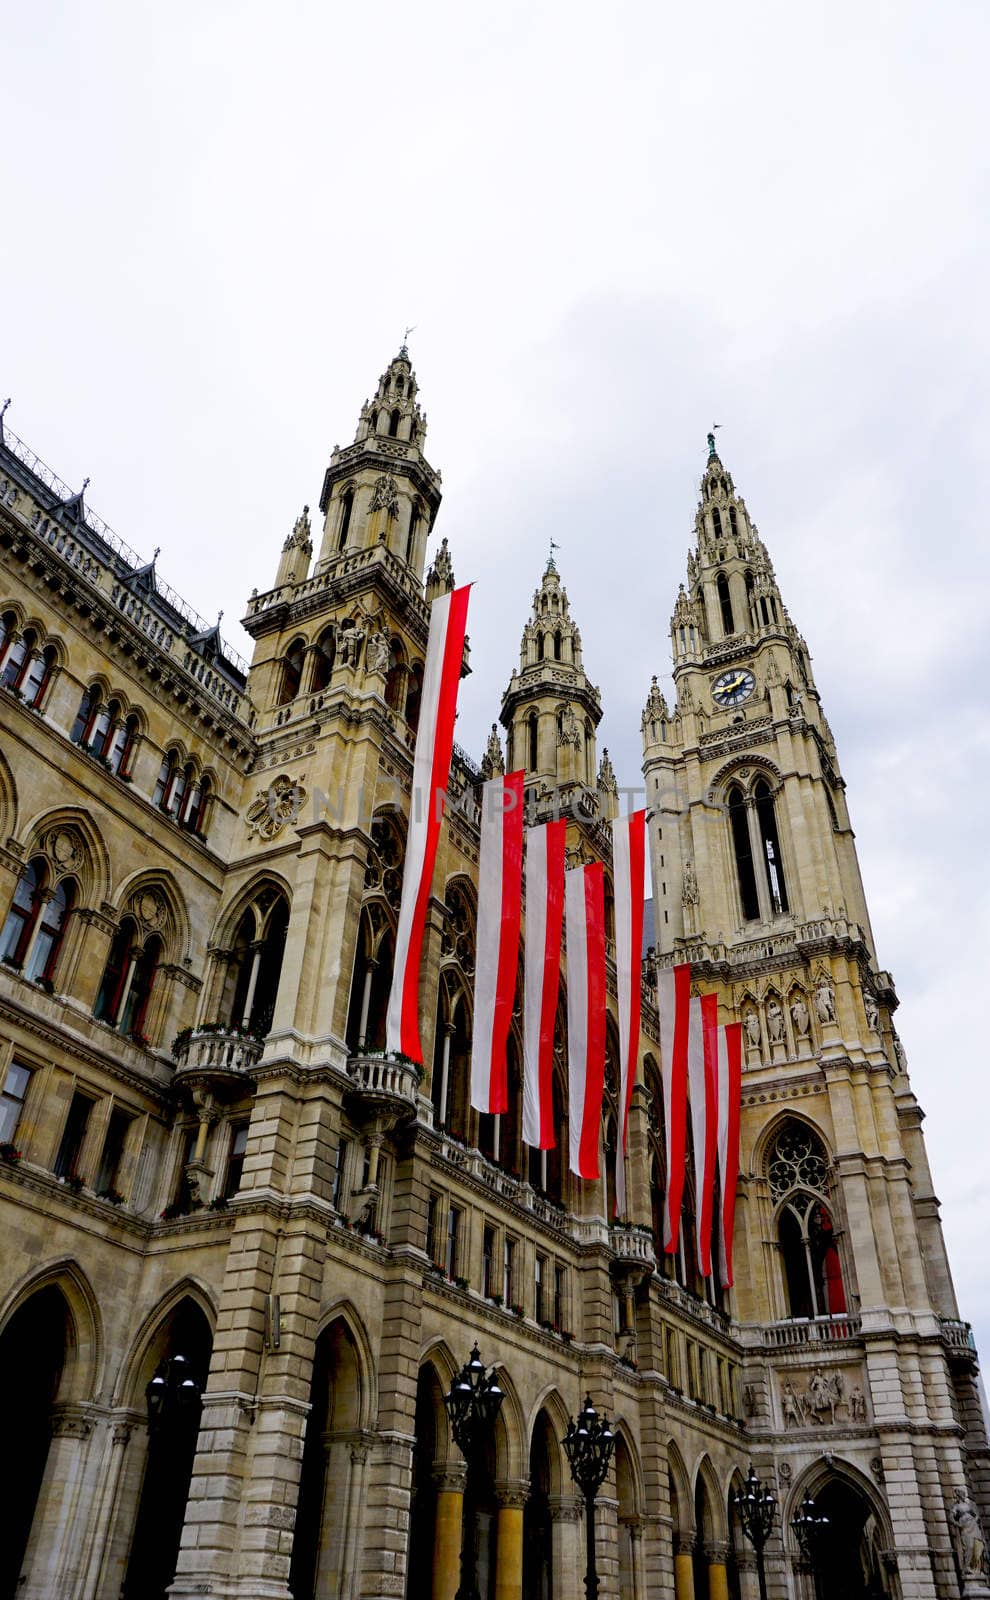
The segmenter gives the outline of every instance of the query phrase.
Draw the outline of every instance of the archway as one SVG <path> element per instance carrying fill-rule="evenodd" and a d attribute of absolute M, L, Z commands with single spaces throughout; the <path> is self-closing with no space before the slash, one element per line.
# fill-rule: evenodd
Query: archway
<path fill-rule="evenodd" d="M 306 1600 L 339 1595 L 356 1537 L 362 1498 L 363 1452 L 360 1447 L 363 1406 L 361 1367 L 356 1341 L 345 1318 L 338 1315 L 317 1339 L 310 1396 L 311 1406 L 304 1442 L 298 1502 L 289 1581 L 294 1600 Z"/>
<path fill-rule="evenodd" d="M 4 1498 L 5 1537 L 0 1543 L 0 1600 L 14 1600 L 47 1462 L 51 1435 L 52 1412 L 59 1395 L 71 1332 L 71 1319 L 67 1303 L 58 1286 L 50 1285 L 31 1295 L 15 1312 L 0 1337 L 0 1369 L 17 1379 L 6 1386 L 5 1421 L 11 1440 L 16 1441 L 16 1470 L 9 1473 Z"/>
<path fill-rule="evenodd" d="M 530 1489 L 524 1512 L 523 1537 L 523 1600 L 554 1600 L 553 1567 L 553 1528 L 551 1512 L 551 1497 L 553 1490 L 553 1461 L 557 1446 L 551 1422 L 545 1410 L 541 1409 L 534 1424 L 529 1457 Z"/>
<path fill-rule="evenodd" d="M 823 1541 L 819 1567 L 824 1595 L 841 1595 L 844 1600 L 892 1600 L 895 1592 L 883 1560 L 886 1538 L 877 1510 L 868 1495 L 844 1475 L 831 1472 L 812 1490 L 818 1512 L 829 1518 L 829 1537 Z"/>
<path fill-rule="evenodd" d="M 639 1593 L 635 1545 L 640 1523 L 636 1471 L 630 1448 L 622 1434 L 617 1432 L 614 1461 L 617 1499 L 619 1594 L 632 1600 Z"/>
<path fill-rule="evenodd" d="M 443 1437 L 444 1413 L 441 1384 L 433 1365 L 428 1361 L 419 1371 L 415 1418 L 416 1441 L 413 1458 L 413 1471 L 410 1510 L 410 1535 L 407 1589 L 408 1600 L 417 1600 L 432 1593 L 434 1561 L 437 1537 L 437 1513 L 438 1487 L 436 1478 Z"/>
<path fill-rule="evenodd" d="M 147 1455 L 126 1576 L 121 1600 L 163 1600 L 174 1577 L 199 1432 L 200 1410 L 198 1405 L 189 1409 L 165 1411 L 148 1439 Z M 183 1298 L 164 1324 L 146 1357 L 150 1377 L 159 1364 L 177 1356 L 183 1356 L 201 1393 L 206 1384 L 214 1336 L 203 1310 L 190 1298 Z"/>

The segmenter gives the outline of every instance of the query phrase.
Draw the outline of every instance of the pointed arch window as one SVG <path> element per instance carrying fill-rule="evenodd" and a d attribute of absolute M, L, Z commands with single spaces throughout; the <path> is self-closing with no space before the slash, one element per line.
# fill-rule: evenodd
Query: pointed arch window
<path fill-rule="evenodd" d="M 716 537 L 720 539 L 722 536 L 722 527 L 720 513 L 718 507 L 713 507 L 712 515 L 714 532 Z"/>
<path fill-rule="evenodd" d="M 33 941 L 25 968 L 25 976 L 31 981 L 47 985 L 51 982 L 62 946 L 67 922 L 76 901 L 76 885 L 73 879 L 61 879 L 50 894 L 44 897 L 44 903 L 39 918 L 37 934 Z"/>
<path fill-rule="evenodd" d="M 125 1034 L 129 1034 L 143 1042 L 149 1004 L 163 952 L 162 940 L 156 935 L 151 935 L 142 943 L 137 924 L 131 916 L 124 916 L 112 943 L 94 1009 L 94 1016 Z"/>
<path fill-rule="evenodd" d="M 537 714 L 534 710 L 528 717 L 528 767 L 531 772 L 536 772 L 538 768 L 538 719 Z"/>
<path fill-rule="evenodd" d="M 389 426 L 389 434 L 392 438 L 398 436 L 401 419 L 401 414 L 400 409 L 396 408 L 391 411 Z"/>
<path fill-rule="evenodd" d="M 352 514 L 354 499 L 354 487 L 348 487 L 341 497 L 341 503 L 340 522 L 338 538 L 338 550 L 343 551 L 347 543 Z"/>
<path fill-rule="evenodd" d="M 730 531 L 733 537 L 737 537 L 738 533 L 737 517 L 736 508 L 730 505 L 729 510 Z"/>
<path fill-rule="evenodd" d="M 406 563 L 412 563 L 415 554 L 416 538 L 418 532 L 419 522 L 419 516 L 414 512 L 411 517 L 406 543 L 405 557 Z"/>
<path fill-rule="evenodd" d="M 48 877 L 47 867 L 43 857 L 36 857 L 28 863 L 19 879 L 0 939 L 0 960 L 20 970 L 28 952 L 43 906 Z"/>
<path fill-rule="evenodd" d="M 283 895 L 278 894 L 265 905 L 257 903 L 246 911 L 240 921 L 234 941 L 233 988 L 227 1007 L 227 1020 L 230 1026 L 251 1032 L 260 1037 L 268 1033 L 272 1024 L 280 979 L 289 919 L 288 905 Z"/>
<path fill-rule="evenodd" d="M 6 657 L 0 679 L 0 685 L 7 688 L 19 689 L 37 642 L 37 634 L 28 628 L 12 645 Z"/>
<path fill-rule="evenodd" d="M 716 590 L 719 602 L 723 632 L 726 636 L 731 635 L 735 632 L 733 610 L 728 580 L 724 572 L 719 572 L 716 582 Z"/>
<path fill-rule="evenodd" d="M 846 1313 L 847 1305 L 837 1234 L 827 1197 L 828 1157 L 823 1143 L 812 1129 L 794 1120 L 785 1123 L 771 1146 L 767 1170 L 771 1196 L 778 1204 L 777 1233 L 789 1316 L 793 1318 L 809 1318 Z"/>
<path fill-rule="evenodd" d="M 771 907 L 775 915 L 789 910 L 773 797 L 767 783 L 761 779 L 756 784 L 754 794 L 761 849 Z"/>
<path fill-rule="evenodd" d="M 304 641 L 300 639 L 293 642 L 286 653 L 283 663 L 281 680 L 277 704 L 284 705 L 294 700 L 299 692 L 301 680 L 305 648 Z"/>
<path fill-rule="evenodd" d="M 421 664 L 417 662 L 412 665 L 408 678 L 405 707 L 405 719 L 410 729 L 414 731 L 418 729 L 419 720 L 422 697 L 423 675 L 423 669 Z"/>
<path fill-rule="evenodd" d="M 737 876 L 744 920 L 757 920 L 760 915 L 760 910 L 749 825 L 747 804 L 741 790 L 734 785 L 728 796 L 729 819 L 736 864 Z"/>
<path fill-rule="evenodd" d="M 389 667 L 386 676 L 384 697 L 387 705 L 396 712 L 400 712 L 404 707 L 406 690 L 406 670 L 404 650 L 397 639 L 393 639 L 390 644 Z"/>
<path fill-rule="evenodd" d="M 27 663 L 24 673 L 18 686 L 26 704 L 33 707 L 41 704 L 53 675 L 56 663 L 56 652 L 54 647 L 50 645 L 40 652 L 34 652 Z"/>
<path fill-rule="evenodd" d="M 323 691 L 328 685 L 332 675 L 336 649 L 335 630 L 331 627 L 324 630 L 316 644 L 315 651 L 316 656 L 312 684 L 313 692 Z"/>

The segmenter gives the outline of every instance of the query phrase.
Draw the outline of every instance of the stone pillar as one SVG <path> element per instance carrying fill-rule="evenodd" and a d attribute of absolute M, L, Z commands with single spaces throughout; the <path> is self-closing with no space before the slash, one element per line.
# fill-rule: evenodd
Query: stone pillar
<path fill-rule="evenodd" d="M 460 1558 L 462 1538 L 462 1517 L 466 1470 L 461 1466 L 444 1469 L 437 1474 L 435 1480 L 437 1493 L 433 1561 L 431 1600 L 454 1600 L 460 1579 Z"/>
<path fill-rule="evenodd" d="M 52 1419 L 52 1437 L 18 1585 L 18 1600 L 45 1600 L 72 1593 L 77 1580 L 89 1509 L 89 1497 L 83 1491 L 93 1426 L 92 1420 L 80 1406 L 58 1407 Z"/>
<path fill-rule="evenodd" d="M 496 1485 L 497 1519 L 495 1600 L 522 1600 L 523 1534 L 524 1507 L 528 1496 L 528 1484 Z"/>
<path fill-rule="evenodd" d="M 691 1542 L 681 1537 L 675 1537 L 676 1548 L 674 1558 L 675 1590 L 676 1600 L 695 1600 L 695 1594 L 693 1564 L 693 1550 Z"/>
<path fill-rule="evenodd" d="M 550 1509 L 553 1525 L 552 1538 L 552 1570 L 554 1578 L 554 1592 L 564 1596 L 578 1596 L 582 1595 L 584 1574 L 583 1543 L 580 1526 L 583 1510 L 582 1501 L 577 1496 L 568 1495 L 551 1498 Z"/>
<path fill-rule="evenodd" d="M 709 1600 L 729 1600 L 729 1593 L 727 1567 L 728 1551 L 726 1547 L 720 1545 L 706 1547 L 705 1553 L 707 1562 L 708 1578 Z"/>

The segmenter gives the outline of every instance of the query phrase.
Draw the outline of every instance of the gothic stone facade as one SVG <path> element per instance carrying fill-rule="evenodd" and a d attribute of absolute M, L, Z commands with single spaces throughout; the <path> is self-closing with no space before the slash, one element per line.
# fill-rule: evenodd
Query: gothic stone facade
<path fill-rule="evenodd" d="M 753 1597 L 757 1578 L 731 1502 L 750 1460 L 776 1487 L 782 1513 L 766 1554 L 772 1596 L 810 1593 L 789 1518 L 809 1490 L 833 1519 L 827 1593 L 917 1599 L 983 1592 L 973 1540 L 953 1542 L 950 1513 L 959 1490 L 987 1509 L 990 1477 L 971 1335 L 957 1313 L 915 1099 L 893 1022 L 896 994 L 874 951 L 839 766 L 803 640 L 788 616 L 765 548 L 712 444 L 687 572 L 672 620 L 675 703 L 653 682 L 643 719 L 656 931 L 644 959 L 644 1029 L 631 1115 L 628 1216 L 613 1219 L 617 1033 L 611 1020 L 601 1185 L 571 1181 L 558 1152 L 531 1152 L 520 1142 L 518 1034 L 510 1039 L 510 1111 L 481 1119 L 467 1105 L 480 779 L 504 764 L 497 724 L 479 768 L 457 751 L 424 947 L 421 1024 L 426 1072 L 381 1054 L 430 599 L 454 582 L 446 540 L 425 567 L 441 491 L 404 348 L 324 474 L 318 551 L 305 510 L 284 543 L 273 587 L 249 600 L 250 669 L 7 430 L 0 443 L 0 1066 L 2 1094 L 0 1320 L 12 1473 L 0 1573 L 3 1600 L 157 1600 L 158 1596 L 453 1599 L 466 1494 L 477 1509 L 484 1600 L 566 1600 L 580 1592 L 584 1530 L 559 1441 L 585 1390 L 616 1419 L 617 1455 L 599 1500 L 598 1553 L 605 1597 Z M 746 1032 L 735 1290 L 723 1295 L 695 1275 L 690 1173 L 680 1253 L 661 1260 L 656 1245 L 664 1156 L 654 969 L 685 958 Z M 616 777 L 595 746 L 602 709 L 553 559 L 540 582 L 501 710 L 510 766 L 524 766 L 533 817 L 564 805 L 570 861 L 608 859 Z M 506 1395 L 487 1454 L 467 1479 L 441 1401 L 474 1339 Z M 149 1432 L 145 1388 L 158 1370 L 173 1388 Z M 560 1008 L 556 1094 L 565 1149 L 564 1006 Z M 202 1392 L 202 1406 L 180 1404 L 176 1356 Z"/>

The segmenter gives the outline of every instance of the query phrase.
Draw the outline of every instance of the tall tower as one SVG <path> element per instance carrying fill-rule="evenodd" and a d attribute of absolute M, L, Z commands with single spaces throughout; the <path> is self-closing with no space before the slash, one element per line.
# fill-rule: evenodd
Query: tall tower
<path fill-rule="evenodd" d="M 537 792 L 554 790 L 565 803 L 579 790 L 595 791 L 597 774 L 596 731 L 602 715 L 599 692 L 585 674 L 580 633 L 570 614 L 568 599 L 551 552 L 538 590 L 534 593 L 532 613 L 523 630 L 518 671 L 514 672 L 502 699 L 501 720 L 507 731 L 507 763 L 509 770 L 525 768 L 528 782 Z"/>
<path fill-rule="evenodd" d="M 965 1350 L 921 1130 L 921 1115 L 892 1018 L 897 1004 L 892 977 L 878 965 L 837 756 L 804 639 L 787 611 L 769 554 L 710 437 L 692 548 L 671 621 L 675 699 L 670 706 L 654 677 L 642 720 L 658 964 L 691 963 L 696 990 L 718 991 L 722 1021 L 743 1021 L 742 1149 L 733 1316 L 752 1331 L 743 1375 L 755 1452 L 786 1453 L 796 1484 L 846 1426 L 845 1458 L 899 1489 L 890 1498 L 903 1595 L 951 1592 L 952 1559 L 942 1482 L 986 1495 L 989 1477 L 971 1350 Z"/>

